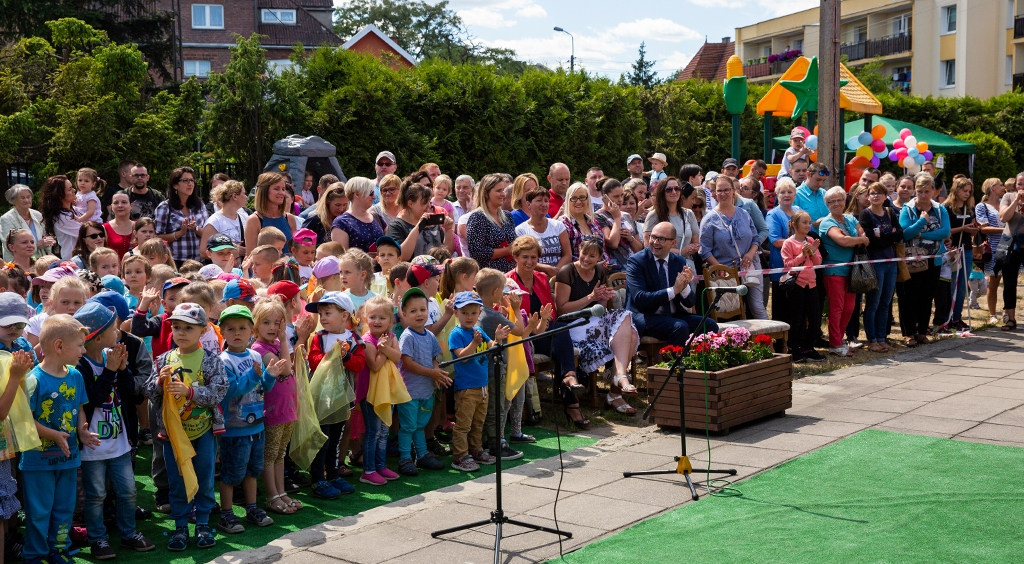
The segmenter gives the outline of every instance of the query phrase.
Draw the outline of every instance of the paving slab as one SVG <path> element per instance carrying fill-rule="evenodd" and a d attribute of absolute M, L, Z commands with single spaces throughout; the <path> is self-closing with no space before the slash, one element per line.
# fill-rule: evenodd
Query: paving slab
<path fill-rule="evenodd" d="M 365 531 L 341 537 L 335 540 L 310 548 L 311 556 L 323 555 L 358 564 L 376 564 L 426 547 L 442 541 L 430 537 L 427 532 L 418 531 L 399 525 L 385 524 L 373 527 Z"/>
<path fill-rule="evenodd" d="M 901 429 L 905 432 L 917 433 L 930 431 L 950 436 L 956 435 L 976 426 L 976 422 L 950 418 L 934 417 L 912 414 L 903 414 L 887 421 L 875 428 L 885 427 L 890 429 L 895 428 Z"/>
<path fill-rule="evenodd" d="M 1024 427 L 1008 425 L 995 424 L 986 422 L 975 426 L 958 434 L 957 437 L 987 439 L 1008 442 L 1019 442 L 1024 443 Z"/>
<path fill-rule="evenodd" d="M 980 422 L 1024 404 L 1024 400 L 964 395 L 966 394 L 958 394 L 925 405 L 912 411 L 912 414 L 960 419 Z"/>
<path fill-rule="evenodd" d="M 560 521 L 608 531 L 617 531 L 628 525 L 660 512 L 665 508 L 662 507 L 583 493 L 560 501 L 557 508 Z M 550 504 L 530 511 L 526 514 L 533 517 L 552 518 L 554 505 Z"/>

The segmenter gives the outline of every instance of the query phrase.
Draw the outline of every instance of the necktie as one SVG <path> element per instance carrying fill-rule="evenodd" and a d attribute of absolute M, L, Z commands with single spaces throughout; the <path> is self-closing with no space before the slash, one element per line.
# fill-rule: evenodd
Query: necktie
<path fill-rule="evenodd" d="M 673 285 L 669 279 L 668 272 L 665 259 L 658 259 L 658 263 L 659 275 L 662 279 L 665 284 L 666 289 Z M 674 312 L 674 304 L 670 301 L 668 308 L 664 308 L 667 310 L 665 313 L 670 314 Z"/>

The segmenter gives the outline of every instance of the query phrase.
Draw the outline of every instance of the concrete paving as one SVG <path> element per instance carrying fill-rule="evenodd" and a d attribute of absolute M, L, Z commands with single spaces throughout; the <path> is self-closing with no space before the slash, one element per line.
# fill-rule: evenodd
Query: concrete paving
<path fill-rule="evenodd" d="M 691 461 L 736 468 L 740 480 L 868 428 L 1024 447 L 1024 334 L 989 331 L 974 337 L 942 341 L 891 357 L 817 376 L 806 377 L 794 383 L 794 405 L 785 417 L 764 420 L 735 429 L 727 436 L 686 435 Z M 544 561 L 691 501 L 689 492 L 679 475 L 623 479 L 623 470 L 671 469 L 679 449 L 679 434 L 662 432 L 652 425 L 564 454 L 565 473 L 560 473 L 558 457 L 521 466 L 503 474 L 503 507 L 510 518 L 550 527 L 572 531 L 574 538 L 561 541 L 554 535 L 505 525 L 501 563 Z M 430 531 L 488 518 L 496 495 L 493 475 L 418 496 L 292 533 L 260 549 L 225 554 L 216 561 L 234 564 L 277 562 L 289 564 L 493 562 L 494 525 L 433 539 Z"/>

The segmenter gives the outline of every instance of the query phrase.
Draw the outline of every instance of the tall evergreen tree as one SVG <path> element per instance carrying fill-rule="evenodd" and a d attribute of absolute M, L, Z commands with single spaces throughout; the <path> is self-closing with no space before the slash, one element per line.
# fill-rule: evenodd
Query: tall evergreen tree
<path fill-rule="evenodd" d="M 640 86 L 649 89 L 659 84 L 660 82 L 657 77 L 657 73 L 652 71 L 656 61 L 646 59 L 646 53 L 645 42 L 642 42 L 639 48 L 639 55 L 637 60 L 633 63 L 631 72 L 627 74 L 627 79 L 628 83 L 634 86 Z"/>

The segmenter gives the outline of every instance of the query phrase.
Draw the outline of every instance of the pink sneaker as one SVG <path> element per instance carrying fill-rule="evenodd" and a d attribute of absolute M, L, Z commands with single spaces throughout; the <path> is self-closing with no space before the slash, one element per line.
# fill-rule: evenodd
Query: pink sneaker
<path fill-rule="evenodd" d="M 384 468 L 376 472 L 376 473 L 384 478 L 389 481 L 396 480 L 400 478 L 398 474 L 388 468 Z"/>
<path fill-rule="evenodd" d="M 360 482 L 377 486 L 382 486 L 387 484 L 387 480 L 376 472 L 371 472 L 369 473 L 363 473 L 360 478 Z"/>

